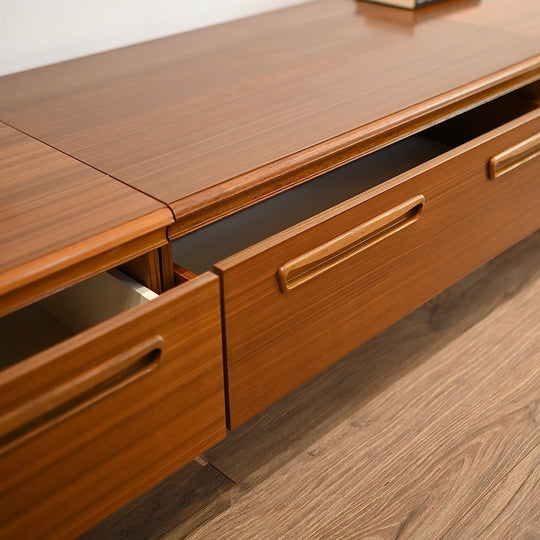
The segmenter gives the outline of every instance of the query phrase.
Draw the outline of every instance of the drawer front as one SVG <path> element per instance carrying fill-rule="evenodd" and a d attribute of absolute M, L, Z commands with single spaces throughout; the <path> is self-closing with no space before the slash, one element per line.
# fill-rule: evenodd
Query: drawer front
<path fill-rule="evenodd" d="M 540 112 L 536 110 L 499 128 L 223 261 L 215 266 L 222 279 L 222 286 L 228 382 L 228 422 L 235 427 L 477 267 L 535 230 L 540 224 L 540 159 L 535 149 L 535 137 L 540 130 Z"/>
<path fill-rule="evenodd" d="M 59 538 L 75 536 L 150 487 L 224 437 L 225 433 L 221 331 L 218 277 L 207 273 L 142 306 L 134 308 L 2 372 L 0 378 L 0 538 Z"/>

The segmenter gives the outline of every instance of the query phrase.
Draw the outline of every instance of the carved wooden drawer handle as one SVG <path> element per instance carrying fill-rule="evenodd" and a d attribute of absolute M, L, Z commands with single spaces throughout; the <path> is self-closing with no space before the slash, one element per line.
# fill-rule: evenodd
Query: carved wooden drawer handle
<path fill-rule="evenodd" d="M 540 155 L 540 134 L 537 134 L 496 155 L 489 160 L 489 178 L 494 179 L 501 176 L 506 173 L 535 158 Z"/>
<path fill-rule="evenodd" d="M 411 225 L 420 219 L 426 198 L 422 194 L 411 199 L 331 240 L 286 263 L 279 268 L 277 273 L 280 290 L 285 293 L 310 280 L 403 229 Z"/>
<path fill-rule="evenodd" d="M 163 346 L 163 339 L 159 336 L 155 336 L 104 362 L 92 369 L 85 371 L 74 377 L 59 383 L 56 387 L 47 390 L 33 399 L 7 412 L 0 417 L 0 447 L 14 442 L 18 439 L 22 439 L 32 432 L 39 430 L 42 426 L 77 411 L 89 405 L 153 370 L 159 363 Z"/>

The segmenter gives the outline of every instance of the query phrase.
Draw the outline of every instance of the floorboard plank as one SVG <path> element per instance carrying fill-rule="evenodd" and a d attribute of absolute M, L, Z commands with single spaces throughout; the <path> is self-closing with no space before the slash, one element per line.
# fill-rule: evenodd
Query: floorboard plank
<path fill-rule="evenodd" d="M 460 540 L 464 538 L 473 538 L 481 540 L 490 540 L 494 538 L 509 540 L 521 539 L 536 540 L 540 539 L 540 445 L 537 446 L 520 462 L 491 490 L 454 525 L 447 533 L 447 539 L 452 540 Z M 537 409 L 537 422 L 540 420 Z"/>

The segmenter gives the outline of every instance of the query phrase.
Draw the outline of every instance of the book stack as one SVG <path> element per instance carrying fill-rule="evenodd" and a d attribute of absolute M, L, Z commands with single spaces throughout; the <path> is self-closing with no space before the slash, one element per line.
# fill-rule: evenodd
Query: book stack
<path fill-rule="evenodd" d="M 393 6 L 408 9 L 416 9 L 423 6 L 443 1 L 445 0 L 364 0 L 366 1 Z"/>

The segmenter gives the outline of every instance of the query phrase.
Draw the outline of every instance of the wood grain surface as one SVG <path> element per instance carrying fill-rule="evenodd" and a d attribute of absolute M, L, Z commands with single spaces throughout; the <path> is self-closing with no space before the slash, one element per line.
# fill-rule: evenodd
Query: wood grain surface
<path fill-rule="evenodd" d="M 228 386 L 228 423 L 234 428 L 303 382 L 476 268 L 540 227 L 540 183 L 538 179 L 538 157 L 494 180 L 488 180 L 486 165 L 491 157 L 538 133 L 540 126 L 540 110 L 535 110 L 493 131 L 369 190 L 220 262 L 214 267 L 222 279 Z M 418 221 L 285 294 L 281 293 L 276 276 L 282 265 L 349 233 L 357 227 L 418 196 L 426 198 L 422 214 Z"/>
<path fill-rule="evenodd" d="M 93 273 L 164 246 L 168 237 L 178 236 L 471 107 L 540 79 L 539 13 L 535 0 L 517 2 L 509 19 L 502 0 L 463 3 L 463 8 L 417 21 L 376 24 L 348 0 L 320 0 L 302 6 L 0 78 L 0 135 L 3 191 L 0 246 L 7 257 L 0 262 L 0 315 Z M 332 536 L 346 525 L 356 535 L 415 536 L 485 530 L 522 518 L 528 521 L 537 507 L 504 505 L 498 522 L 490 517 L 521 484 L 521 494 L 535 489 L 538 389 L 538 328 L 539 282 L 535 281 L 473 328 L 420 364 L 414 362 L 355 413 L 280 469 L 281 476 L 255 472 L 265 478 L 245 496 L 237 488 L 235 504 L 193 535 L 197 537 L 252 537 L 263 515 L 260 533 Z M 191 300 L 179 307 L 181 293 L 173 290 L 133 315 L 126 314 L 3 372 L 1 397 L 7 408 L 33 400 L 38 389 L 89 365 L 159 327 L 182 362 L 169 362 L 158 388 L 145 386 L 146 378 L 89 406 L 24 433 L 7 433 L 2 452 L 1 525 L 4 536 L 70 537 L 78 534 L 221 438 L 224 434 L 220 328 L 216 278 L 206 276 L 182 285 Z M 275 339 L 277 304 L 252 286 L 248 318 L 243 311 L 254 270 L 233 276 L 246 253 L 223 264 L 228 331 L 229 375 L 238 397 L 230 421 L 235 426 L 486 260 L 538 228 L 538 165 L 532 161 L 494 181 L 489 192 L 472 184 L 485 176 L 485 159 L 518 143 L 513 131 L 498 130 L 496 145 L 467 145 L 468 158 L 460 163 L 460 150 L 442 157 L 435 168 L 419 168 L 417 184 L 405 175 L 360 199 L 343 206 L 340 218 L 329 212 L 311 239 L 324 240 L 370 214 L 400 203 L 420 187 L 428 208 L 419 229 L 373 257 L 352 280 L 359 306 L 326 298 L 320 321 L 310 301 L 323 301 L 323 288 L 305 293 L 310 302 L 294 301 L 309 314 L 281 320 L 288 328 L 288 340 Z M 274 295 L 276 267 L 266 267 L 274 245 L 293 258 L 295 242 L 311 241 L 309 228 L 268 240 L 257 284 L 272 274 Z M 526 123 L 514 122 L 515 135 L 531 137 L 538 132 L 538 113 L 530 113 Z M 170 269 L 157 276 L 155 263 L 149 278 L 166 289 L 174 278 Z M 351 274 L 345 268 L 330 286 L 350 292 Z M 154 261 L 170 261 L 170 250 L 154 251 Z M 261 327 L 262 305 L 274 311 Z M 294 361 L 284 365 L 279 356 L 285 348 Z M 266 355 L 260 364 L 244 360 L 261 354 Z M 384 266 L 382 278 L 368 270 Z M 504 486 L 503 495 L 493 495 L 497 485 Z M 260 245 L 246 252 L 258 256 Z M 364 324 L 357 335 L 359 313 Z M 230 368 L 243 364 L 243 374 Z"/>
<path fill-rule="evenodd" d="M 150 289 L 155 292 L 160 293 L 164 291 L 162 284 L 161 269 L 159 250 L 155 249 L 128 262 L 120 267 L 122 271 Z"/>
<path fill-rule="evenodd" d="M 78 276 L 73 271 L 76 264 L 93 257 L 102 256 L 97 266 L 113 265 L 152 247 L 166 243 L 166 227 L 173 219 L 168 208 L 152 199 L 57 151 L 7 126 L 0 124 L 0 252 L 0 315 L 17 304 L 3 295 L 25 286 L 36 286 L 38 281 L 71 267 L 71 281 L 88 275 L 88 269 L 79 268 Z M 57 288 L 66 286 L 69 281 L 65 276 Z M 46 294 L 47 286 L 42 286 L 41 295 Z"/>
<path fill-rule="evenodd" d="M 505 302 L 528 289 L 539 276 L 540 260 L 540 233 L 536 233 L 477 270 L 353 352 L 349 355 L 228 435 L 226 439 L 203 454 L 213 467 L 211 471 L 197 462 L 192 463 L 90 531 L 89 538 L 128 538 L 132 540 L 160 538 L 169 531 L 169 539 L 186 538 L 197 527 L 216 518 L 242 497 L 246 497 L 269 477 L 278 478 L 288 462 L 302 456 L 328 438 L 333 429 L 346 422 L 394 384 L 432 362 L 434 357 Z M 483 524 L 495 519 L 500 509 L 512 495 L 512 486 L 501 482 L 481 500 L 488 502 L 480 518 Z M 534 525 L 534 499 L 520 498 L 518 507 L 509 507 L 520 520 L 507 519 L 506 524 L 512 539 L 511 531 L 529 531 Z M 530 485 L 527 475 L 534 481 L 534 458 L 531 452 L 505 478 L 515 478 L 511 485 L 517 486 L 523 478 L 526 486 Z M 514 347 L 510 344 L 497 350 L 490 358 L 495 361 Z M 468 377 L 468 371 L 458 361 L 453 372 L 455 376 Z M 395 406 L 408 407 L 408 394 L 395 401 Z M 328 475 L 340 480 L 339 464 Z M 464 510 L 454 516 L 465 522 L 467 514 Z M 510 387 L 516 379 L 510 372 L 506 382 Z M 418 388 L 417 399 L 422 401 L 423 391 L 428 389 Z M 488 374 L 491 370 L 491 364 L 484 362 L 482 366 Z M 363 438 L 353 431 L 352 435 L 361 444 Z M 335 445 L 336 461 L 339 461 L 339 445 Z M 395 453 L 389 453 L 388 460 L 395 459 Z M 226 538 L 227 534 L 219 535 L 215 538 Z M 464 534 L 459 540 L 473 536 Z M 481 501 L 471 509 L 480 508 Z M 227 484 L 227 477 L 235 482 Z M 477 520 L 472 514 L 472 525 Z M 399 451 L 399 442 L 394 451 Z"/>
<path fill-rule="evenodd" d="M 0 538 L 73 538 L 160 481 L 225 436 L 219 283 L 215 275 L 207 273 L 139 307 L 132 309 L 4 370 L 0 382 Z"/>
<path fill-rule="evenodd" d="M 506 21 L 504 3 L 480 2 L 475 8 L 459 10 L 460 20 L 453 20 L 455 12 L 415 24 L 413 32 L 403 32 L 399 23 L 372 25 L 350 0 L 321 0 L 262 15 L 0 78 L 0 119 L 102 171 L 170 205 L 179 223 L 170 231 L 176 235 L 355 158 L 369 150 L 540 77 L 540 54 L 537 37 L 528 31 L 532 24 L 540 28 L 540 14 L 535 0 L 523 0 L 514 4 L 511 30 Z M 488 27 L 475 22 L 485 17 L 492 21 Z M 495 7 L 499 16 L 490 16 Z"/>
<path fill-rule="evenodd" d="M 482 0 L 483 6 L 479 2 L 475 5 L 470 5 L 467 10 L 453 10 L 452 13 L 448 13 L 448 19 L 482 27 L 498 29 L 502 28 L 511 33 L 529 36 L 536 39 L 540 38 L 540 26 L 537 19 L 539 12 L 539 8 L 538 3 L 534 0 L 520 0 L 514 4 L 518 9 L 509 10 L 506 0 Z"/>
<path fill-rule="evenodd" d="M 540 319 L 540 276 L 536 267 L 534 279 L 514 295 L 510 296 L 481 321 L 420 362 L 414 363 L 399 377 L 391 380 L 324 435 L 253 488 L 233 499 L 231 506 L 187 536 L 191 538 L 440 538 L 453 531 L 456 538 L 502 538 L 515 537 L 512 532 L 534 530 L 536 501 L 533 494 L 537 480 L 537 451 L 540 440 L 537 409 L 540 396 L 540 335 L 537 330 Z M 515 495 L 527 500 L 522 510 L 513 504 L 501 513 L 501 501 L 521 483 L 524 488 Z M 377 357 L 382 361 L 399 364 L 402 354 L 400 345 L 386 350 L 393 358 Z M 185 537 L 178 528 L 168 538 Z M 362 378 L 357 378 L 358 392 L 362 387 Z M 468 511 L 471 517 L 466 528 Z"/>
<path fill-rule="evenodd" d="M 447 538 L 454 540 L 466 538 L 485 539 L 521 539 L 535 540 L 540 537 L 540 443 L 516 465 L 506 476 L 459 520 L 447 531 Z M 536 417 L 534 421 L 538 422 L 538 408 L 535 408 Z"/>

